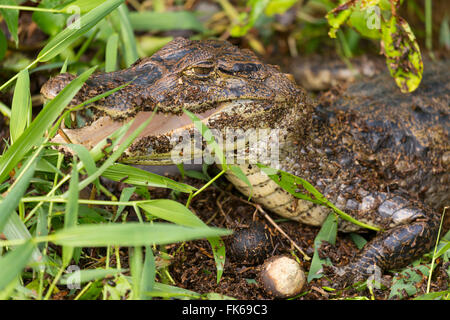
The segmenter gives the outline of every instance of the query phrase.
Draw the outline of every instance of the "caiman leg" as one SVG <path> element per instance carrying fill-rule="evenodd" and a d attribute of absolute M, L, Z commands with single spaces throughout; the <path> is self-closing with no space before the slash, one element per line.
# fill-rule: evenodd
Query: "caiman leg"
<path fill-rule="evenodd" d="M 336 191 L 332 193 L 323 192 L 323 188 L 317 187 L 327 198 L 341 209 L 360 221 L 379 228 L 383 230 L 363 248 L 351 263 L 341 269 L 334 269 L 335 274 L 341 277 L 338 282 L 348 283 L 351 281 L 366 278 L 377 271 L 376 266 L 382 270 L 388 270 L 403 267 L 418 257 L 429 251 L 435 242 L 439 223 L 439 215 L 434 213 L 420 204 L 393 193 L 369 192 L 356 186 L 352 186 L 352 190 L 359 194 L 358 200 L 344 195 L 346 186 L 326 189 Z M 241 168 L 247 176 L 253 187 L 253 200 L 268 209 L 282 216 L 308 224 L 320 226 L 330 211 L 330 208 L 292 197 L 255 166 L 241 164 Z M 250 195 L 250 188 L 242 181 L 231 173 L 227 173 L 227 178 L 245 195 Z M 339 230 L 346 232 L 361 230 L 358 226 L 341 219 L 339 223 Z"/>

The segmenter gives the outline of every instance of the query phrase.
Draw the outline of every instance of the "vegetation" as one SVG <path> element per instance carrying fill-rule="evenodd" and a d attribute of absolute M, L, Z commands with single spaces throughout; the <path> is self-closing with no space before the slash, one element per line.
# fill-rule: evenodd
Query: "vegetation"
<path fill-rule="evenodd" d="M 231 233 L 227 230 L 209 227 L 189 209 L 189 204 L 228 169 L 245 179 L 237 167 L 225 166 L 222 171 L 199 188 L 116 162 L 120 155 L 151 119 L 139 127 L 118 146 L 132 123 L 124 126 L 91 150 L 79 145 L 67 145 L 75 155 L 71 161 L 65 161 L 63 154 L 55 149 L 52 140 L 62 122 L 70 122 L 70 113 L 81 108 L 93 100 L 68 109 L 69 103 L 89 76 L 96 70 L 112 71 L 128 67 L 140 57 L 151 55 L 174 37 L 181 29 L 183 35 L 198 39 L 214 37 L 239 41 L 262 55 L 267 55 L 271 43 L 279 37 L 285 45 L 284 53 L 292 55 L 322 51 L 326 48 L 336 52 L 345 60 L 364 51 L 377 51 L 381 42 L 389 70 L 402 91 L 412 91 L 419 85 L 423 68 L 420 41 L 425 42 L 430 53 L 433 35 L 438 38 L 440 48 L 450 47 L 450 35 L 447 16 L 436 24 L 431 21 L 431 0 L 427 0 L 425 8 L 421 8 L 418 0 L 407 3 L 408 13 L 418 25 L 425 25 L 426 33 L 415 30 L 400 16 L 401 2 L 393 0 L 351 1 L 344 3 L 327 0 L 293 0 L 203 1 L 46 0 L 35 2 L 15 0 L 0 0 L 0 20 L 3 25 L 0 34 L 1 92 L 0 111 L 9 124 L 9 136 L 0 159 L 0 272 L 0 299 L 52 299 L 58 296 L 58 285 L 68 286 L 70 299 L 146 299 L 154 297 L 170 298 L 215 299 L 221 297 L 212 293 L 204 295 L 172 286 L 166 265 L 156 263 L 165 258 L 164 244 L 208 238 L 217 268 L 217 282 L 221 279 L 226 253 L 221 237 Z M 38 75 L 42 72 L 53 73 L 58 70 L 79 75 L 61 93 L 37 112 L 35 107 L 39 83 Z M 92 262 L 93 267 L 80 270 L 76 267 L 80 259 L 88 257 L 83 248 L 106 247 L 104 260 Z M 149 186 L 171 189 L 175 198 L 182 193 L 189 194 L 186 205 L 172 199 L 153 199 L 148 190 Z M 448 233 L 425 262 L 450 258 Z M 316 246 L 323 240 L 334 242 L 336 219 L 329 218 L 318 236 Z M 111 193 L 100 181 L 101 176 L 130 185 L 117 196 Z M 319 194 L 306 181 L 294 180 L 315 196 L 315 200 L 329 206 L 346 219 L 345 213 L 341 212 Z M 369 8 L 379 8 L 379 26 L 371 30 L 365 17 Z M 409 294 L 414 294 L 410 280 L 397 283 L 391 294 L 398 297 L 403 288 Z M 129 247 L 129 265 L 121 266 L 120 247 Z M 132 208 L 138 217 L 138 222 L 127 222 L 126 208 Z M 448 292 L 430 293 L 422 298 L 448 298 Z M 289 190 L 293 178 L 284 173 L 282 186 Z M 39 31 L 30 29 L 21 33 L 28 17 Z M 79 194 L 89 186 L 92 190 L 88 200 Z M 209 141 L 219 157 L 221 153 L 214 141 Z M 286 13 L 294 11 L 294 20 Z M 291 21 L 283 23 L 282 15 Z M 204 135 L 208 128 L 199 128 Z M 310 280 L 316 276 L 311 270 Z M 114 257 L 115 266 L 109 265 Z M 431 279 L 431 271 L 425 275 Z"/>

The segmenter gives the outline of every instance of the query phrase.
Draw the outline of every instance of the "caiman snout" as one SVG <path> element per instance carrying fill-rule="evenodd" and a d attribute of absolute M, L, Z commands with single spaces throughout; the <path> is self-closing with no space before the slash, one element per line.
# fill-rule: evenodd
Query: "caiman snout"
<path fill-rule="evenodd" d="M 47 101 L 48 100 L 53 99 L 58 93 L 74 79 L 76 78 L 76 76 L 69 73 L 63 73 L 49 80 L 43 85 L 41 89 L 41 93 Z"/>

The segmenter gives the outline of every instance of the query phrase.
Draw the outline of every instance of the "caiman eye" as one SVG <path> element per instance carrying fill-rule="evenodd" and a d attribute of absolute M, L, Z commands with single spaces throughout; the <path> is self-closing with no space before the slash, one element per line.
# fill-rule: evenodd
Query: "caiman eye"
<path fill-rule="evenodd" d="M 206 77 L 210 75 L 213 71 L 214 69 L 213 67 L 209 67 L 197 66 L 191 68 L 192 72 L 197 76 L 202 77 Z"/>

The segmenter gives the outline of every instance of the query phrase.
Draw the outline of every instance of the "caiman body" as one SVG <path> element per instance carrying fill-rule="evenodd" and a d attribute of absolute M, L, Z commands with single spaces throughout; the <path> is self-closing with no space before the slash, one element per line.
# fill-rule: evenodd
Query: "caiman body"
<path fill-rule="evenodd" d="M 183 108 L 197 114 L 208 126 L 225 134 L 227 129 L 277 129 L 281 134 L 274 139 L 279 143 L 279 168 L 303 178 L 311 183 L 333 203 L 348 214 L 360 221 L 383 230 L 363 248 L 355 260 L 340 271 L 344 277 L 353 278 L 368 276 L 373 265 L 386 269 L 400 267 L 428 251 L 435 242 L 442 208 L 449 204 L 450 160 L 449 129 L 449 64 L 425 66 L 424 80 L 416 93 L 401 95 L 388 75 L 381 75 L 372 80 L 354 84 L 339 96 L 313 104 L 288 74 L 283 73 L 275 66 L 264 64 L 250 51 L 241 50 L 224 41 L 191 41 L 177 38 L 151 57 L 139 61 L 127 70 L 92 75 L 71 103 L 76 104 L 127 82 L 128 86 L 91 106 L 87 124 L 82 128 L 64 130 L 72 142 L 92 146 L 129 119 L 145 119 L 156 107 L 159 111 L 150 125 L 123 155 L 121 161 L 139 164 L 169 164 L 181 132 L 195 133 L 190 119 L 183 115 Z M 252 188 L 231 173 L 227 174 L 228 178 L 240 191 L 273 212 L 307 224 L 320 225 L 331 210 L 326 207 L 293 197 L 283 190 L 245 156 L 251 148 L 266 149 L 272 136 L 233 152 L 247 160 L 239 165 L 252 184 Z M 52 79 L 41 89 L 46 98 L 53 98 L 74 76 L 63 74 Z M 343 231 L 359 230 L 357 226 L 347 221 L 340 221 L 339 228 Z M 204 145 L 193 147 L 201 151 Z"/>

